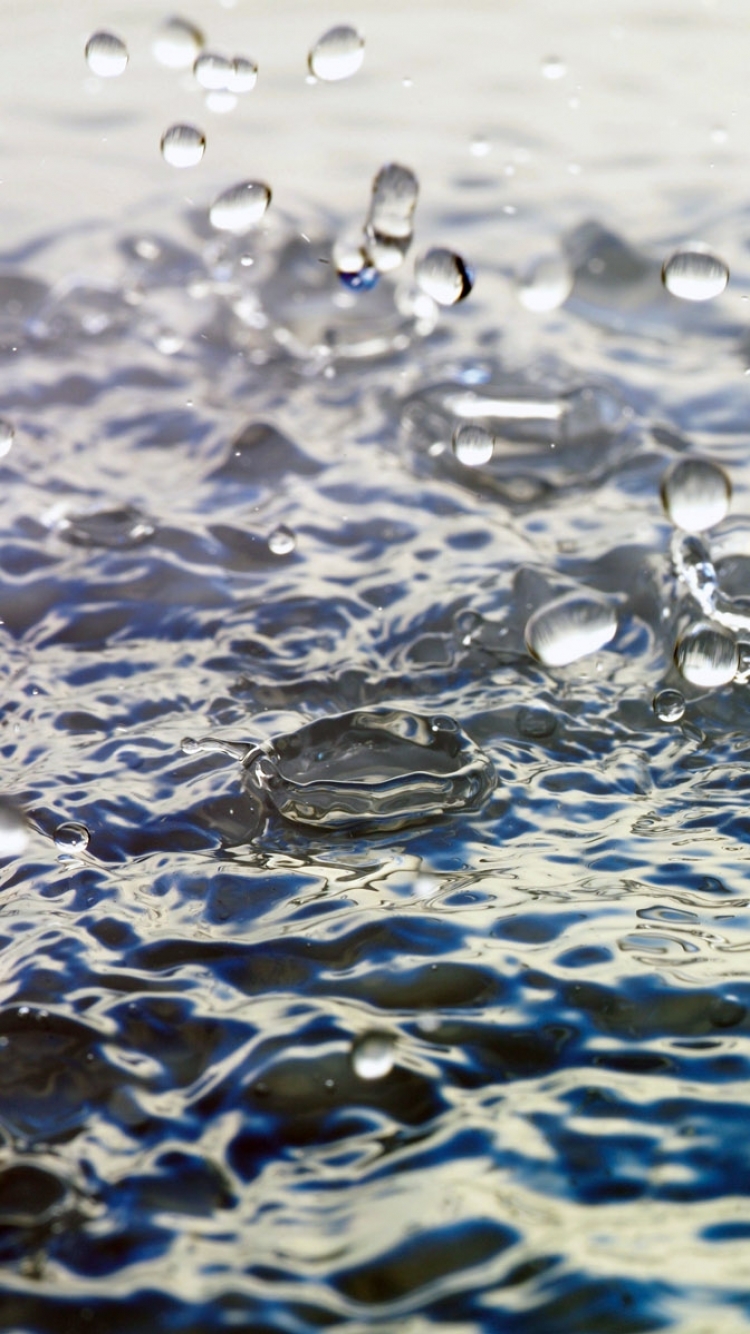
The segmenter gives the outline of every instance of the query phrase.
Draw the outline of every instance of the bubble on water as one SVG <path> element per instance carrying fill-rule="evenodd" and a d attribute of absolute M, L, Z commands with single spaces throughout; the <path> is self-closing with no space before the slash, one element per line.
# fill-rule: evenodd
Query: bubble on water
<path fill-rule="evenodd" d="M 662 280 L 667 291 L 675 297 L 692 302 L 700 302 L 712 299 L 724 291 L 729 280 L 729 270 L 726 264 L 706 247 L 698 244 L 679 249 L 663 263 Z"/>
<path fill-rule="evenodd" d="M 268 547 L 272 554 L 281 556 L 289 554 L 295 550 L 297 541 L 296 536 L 292 530 L 283 525 L 279 525 L 270 535 L 268 539 Z"/>
<path fill-rule="evenodd" d="M 204 34 L 193 23 L 178 17 L 173 17 L 166 20 L 159 29 L 152 44 L 153 55 L 159 64 L 166 68 L 177 69 L 191 68 L 205 43 Z"/>
<path fill-rule="evenodd" d="M 662 503 L 667 514 L 676 526 L 688 532 L 701 532 L 710 528 L 724 519 L 728 511 L 731 498 L 731 484 L 729 478 L 722 468 L 710 461 L 697 458 L 684 458 L 673 465 L 662 480 L 661 489 Z"/>
<path fill-rule="evenodd" d="M 739 650 L 734 637 L 727 631 L 707 622 L 697 622 L 679 640 L 675 649 L 675 661 L 678 668 L 687 681 L 699 687 L 714 688 L 724 685 L 731 681 L 737 672 L 739 664 Z"/>
<path fill-rule="evenodd" d="M 271 189 L 262 182 L 247 181 L 231 187 L 218 196 L 210 208 L 209 219 L 215 229 L 240 234 L 250 230 L 261 221 L 271 201 Z"/>
<path fill-rule="evenodd" d="M 545 666 L 558 667 L 567 665 L 598 651 L 613 639 L 617 630 L 617 616 L 614 607 L 601 596 L 587 592 L 567 594 L 541 607 L 530 617 L 525 630 L 526 643 L 530 653 Z"/>
<path fill-rule="evenodd" d="M 222 55 L 211 52 L 204 52 L 199 55 L 195 61 L 193 68 L 194 75 L 198 83 L 205 89 L 211 91 L 217 91 L 228 90 L 232 74 L 232 62 Z"/>
<path fill-rule="evenodd" d="M 235 57 L 232 61 L 227 86 L 228 91 L 234 94 L 242 94 L 252 91 L 256 86 L 258 74 L 258 68 L 256 63 L 246 57 Z"/>
<path fill-rule="evenodd" d="M 416 177 L 411 170 L 396 163 L 390 163 L 382 167 L 373 180 L 371 201 L 367 224 L 367 234 L 375 238 L 396 239 L 411 239 L 413 228 L 413 217 L 418 197 L 419 185 Z"/>
<path fill-rule="evenodd" d="M 395 1041 L 389 1033 L 371 1032 L 362 1036 L 353 1044 L 351 1058 L 354 1072 L 361 1080 L 381 1080 L 391 1073 L 395 1060 Z"/>
<path fill-rule="evenodd" d="M 558 255 L 550 255 L 538 259 L 523 273 L 518 284 L 518 299 L 527 310 L 537 313 L 547 313 L 557 309 L 564 304 L 573 289 L 574 275 L 565 258 Z"/>
<path fill-rule="evenodd" d="M 6 419 L 0 418 L 0 458 L 5 457 L 9 452 L 12 446 L 15 436 L 15 430 L 11 423 Z"/>
<path fill-rule="evenodd" d="M 433 248 L 428 251 L 415 262 L 415 278 L 419 288 L 442 306 L 453 306 L 467 297 L 473 288 L 474 280 L 473 274 L 462 258 L 456 253 L 444 248 Z"/>
<path fill-rule="evenodd" d="M 568 71 L 565 64 L 558 56 L 546 56 L 542 61 L 541 66 L 541 70 L 543 77 L 551 81 L 562 79 Z"/>
<path fill-rule="evenodd" d="M 487 464 L 492 458 L 494 446 L 494 439 L 491 433 L 479 425 L 464 424 L 457 427 L 453 435 L 452 444 L 453 453 L 458 461 L 466 467 L 477 467 Z"/>
<path fill-rule="evenodd" d="M 359 70 L 364 60 L 364 39 L 353 27 L 343 25 L 333 27 L 324 34 L 310 51 L 308 58 L 309 71 L 315 78 L 326 82 L 339 81 L 349 78 Z"/>
<path fill-rule="evenodd" d="M 659 720 L 666 723 L 673 723 L 681 720 L 685 712 L 685 699 L 680 691 L 672 688 L 664 688 L 655 694 L 652 704 L 654 713 Z"/>
<path fill-rule="evenodd" d="M 169 165 L 178 168 L 187 168 L 197 165 L 203 158 L 206 142 L 204 133 L 195 126 L 187 124 L 176 124 L 167 129 L 161 139 L 161 152 L 164 159 Z"/>
<path fill-rule="evenodd" d="M 129 56 L 125 43 L 118 37 L 110 32 L 98 31 L 89 38 L 85 48 L 85 57 L 90 70 L 96 75 L 103 78 L 117 77 L 123 73 L 128 63 Z"/>
<path fill-rule="evenodd" d="M 90 837 L 88 829 L 82 823 L 70 821 L 60 824 L 55 831 L 54 838 L 56 846 L 61 853 L 70 854 L 77 854 L 85 851 L 88 846 Z"/>
<path fill-rule="evenodd" d="M 0 797 L 0 859 L 20 855 L 27 849 L 29 833 L 25 818 L 22 812 L 10 798 Z"/>

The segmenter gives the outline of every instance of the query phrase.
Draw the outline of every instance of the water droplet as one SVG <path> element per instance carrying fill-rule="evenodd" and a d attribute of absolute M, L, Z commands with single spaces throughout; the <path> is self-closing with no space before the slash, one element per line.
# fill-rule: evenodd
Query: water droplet
<path fill-rule="evenodd" d="M 93 34 L 89 39 L 85 48 L 85 56 L 90 70 L 96 75 L 103 78 L 116 77 L 122 74 L 127 66 L 129 57 L 127 49 L 123 41 L 115 35 L 108 32 L 100 31 Z"/>
<path fill-rule="evenodd" d="M 468 467 L 478 467 L 488 463 L 492 458 L 494 446 L 494 440 L 492 434 L 483 427 L 478 425 L 463 424 L 459 426 L 454 433 L 452 443 L 453 452 L 458 461 Z"/>
<path fill-rule="evenodd" d="M 444 248 L 433 248 L 417 260 L 415 267 L 415 278 L 419 288 L 442 306 L 453 306 L 467 297 L 472 289 L 474 281 L 473 273 L 458 254 Z"/>
<path fill-rule="evenodd" d="M 238 100 L 237 95 L 227 90 L 214 90 L 206 93 L 205 105 L 208 110 L 216 114 L 228 114 L 237 106 Z"/>
<path fill-rule="evenodd" d="M 12 446 L 15 436 L 15 430 L 11 423 L 0 417 L 0 458 L 5 457 L 9 452 Z"/>
<path fill-rule="evenodd" d="M 326 82 L 339 81 L 349 78 L 360 69 L 364 59 L 364 39 L 353 27 L 341 25 L 331 28 L 318 41 L 309 53 L 308 62 L 310 73 L 316 78 Z"/>
<path fill-rule="evenodd" d="M 364 1035 L 352 1045 L 352 1066 L 355 1074 L 362 1080 L 377 1080 L 385 1078 L 393 1069 L 395 1058 L 395 1043 L 391 1035 L 386 1033 L 373 1032 Z"/>
<path fill-rule="evenodd" d="M 615 610 L 609 602 L 594 593 L 568 594 L 549 603 L 539 609 L 530 617 L 525 630 L 526 643 L 531 654 L 547 667 L 565 666 L 599 650 L 612 640 L 617 630 L 617 618 Z"/>
<path fill-rule="evenodd" d="M 293 531 L 284 525 L 280 525 L 271 533 L 268 539 L 268 547 L 272 554 L 281 556 L 289 554 L 295 550 L 296 546 L 296 537 Z"/>
<path fill-rule="evenodd" d="M 562 256 L 553 255 L 540 258 L 522 275 L 518 287 L 518 296 L 521 303 L 527 310 L 537 313 L 545 313 L 558 309 L 569 297 L 573 287 L 573 274 L 569 265 Z"/>
<path fill-rule="evenodd" d="M 51 515 L 52 525 L 66 540 L 74 545 L 88 547 L 99 547 L 115 550 L 137 546 L 150 539 L 156 531 L 154 525 L 135 507 L 124 506 L 79 512 L 55 512 Z"/>
<path fill-rule="evenodd" d="M 529 739 L 535 740 L 547 738 L 555 732 L 557 725 L 557 721 L 553 712 L 546 706 L 521 706 L 516 715 L 516 722 L 519 734 Z"/>
<path fill-rule="evenodd" d="M 386 237 L 381 234 L 369 234 L 366 240 L 366 256 L 371 265 L 380 273 L 392 272 L 402 265 L 411 243 L 411 236 L 404 238 L 398 238 Z"/>
<path fill-rule="evenodd" d="M 167 68 L 176 69 L 186 69 L 192 67 L 205 42 L 204 34 L 194 25 L 188 21 L 174 16 L 163 23 L 155 36 L 152 47 L 153 54 L 158 63 Z"/>
<path fill-rule="evenodd" d="M 567 70 L 565 63 L 558 56 L 548 56 L 543 59 L 541 69 L 543 77 L 551 81 L 558 80 L 566 76 Z"/>
<path fill-rule="evenodd" d="M 662 270 L 662 282 L 670 294 L 681 299 L 694 302 L 706 301 L 716 297 L 725 289 L 729 280 L 729 270 L 725 263 L 703 245 L 693 245 L 677 251 L 665 261 Z"/>
<path fill-rule="evenodd" d="M 652 706 L 655 714 L 660 721 L 667 723 L 672 723 L 681 720 L 685 712 L 685 700 L 680 691 L 670 688 L 666 688 L 659 691 L 654 697 Z"/>
<path fill-rule="evenodd" d="M 186 124 L 177 124 L 170 127 L 163 135 L 161 141 L 161 150 L 164 160 L 171 166 L 178 168 L 185 168 L 197 165 L 204 155 L 206 140 L 202 131 L 194 126 Z"/>
<path fill-rule="evenodd" d="M 470 144 L 469 153 L 476 158 L 482 158 L 488 156 L 492 148 L 491 142 L 484 135 L 478 135 L 473 138 Z"/>
<path fill-rule="evenodd" d="M 0 800 L 0 854 L 2 858 L 21 855 L 26 849 L 29 837 L 28 830 L 24 816 L 14 802 L 3 796 Z"/>
<path fill-rule="evenodd" d="M 270 203 L 272 195 L 268 186 L 260 182 L 244 182 L 227 189 L 215 200 L 210 209 L 209 216 L 211 224 L 217 229 L 239 234 L 246 232 L 259 223 L 263 217 Z"/>
<path fill-rule="evenodd" d="M 390 239 L 411 239 L 413 228 L 413 216 L 417 201 L 419 188 L 417 178 L 411 170 L 396 163 L 391 163 L 382 167 L 373 180 L 371 201 L 367 224 L 367 232 L 371 237 Z"/>
<path fill-rule="evenodd" d="M 252 91 L 256 86 L 258 74 L 258 67 L 254 62 L 244 57 L 236 57 L 232 60 L 227 87 L 232 94 L 242 94 Z"/>
<path fill-rule="evenodd" d="M 699 687 L 714 688 L 727 684 L 734 677 L 739 665 L 739 653 L 736 641 L 730 633 L 707 622 L 699 622 L 691 627 L 678 642 L 675 649 L 676 665 L 686 680 Z"/>
<path fill-rule="evenodd" d="M 731 483 L 723 469 L 709 461 L 697 458 L 685 458 L 677 462 L 665 475 L 661 488 L 662 500 L 665 511 L 676 526 L 688 532 L 701 532 L 720 522 L 727 514 L 731 497 Z"/>
<path fill-rule="evenodd" d="M 198 83 L 206 90 L 228 90 L 232 74 L 232 62 L 227 58 L 219 54 L 210 52 L 204 52 L 199 55 L 195 61 L 193 68 L 194 75 Z"/>
<path fill-rule="evenodd" d="M 353 291 L 364 290 L 370 290 L 379 282 L 380 275 L 377 269 L 370 265 L 366 265 L 355 272 L 340 271 L 338 276 L 343 284 Z"/>
<path fill-rule="evenodd" d="M 87 849 L 89 841 L 89 832 L 84 824 L 76 822 L 65 822 L 56 828 L 54 838 L 56 846 L 61 853 L 70 854 L 79 854 Z"/>

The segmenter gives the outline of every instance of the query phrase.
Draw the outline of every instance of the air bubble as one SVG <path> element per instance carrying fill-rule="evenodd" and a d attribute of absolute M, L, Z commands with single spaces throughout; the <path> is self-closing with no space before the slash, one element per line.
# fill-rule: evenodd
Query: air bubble
<path fill-rule="evenodd" d="M 0 798 L 0 857 L 4 858 L 21 855 L 27 848 L 29 835 L 27 826 L 24 816 L 15 803 L 7 798 Z"/>
<path fill-rule="evenodd" d="M 705 246 L 696 245 L 679 250 L 666 260 L 662 269 L 662 281 L 667 291 L 675 297 L 692 302 L 703 302 L 714 298 L 724 291 L 729 280 L 729 270 L 725 263 Z"/>
<path fill-rule="evenodd" d="M 178 124 L 170 127 L 163 135 L 161 141 L 161 152 L 164 159 L 169 165 L 178 168 L 187 168 L 197 165 L 203 159 L 206 143 L 205 136 L 201 130 L 194 126 L 186 124 Z"/>
<path fill-rule="evenodd" d="M 704 688 L 715 688 L 725 685 L 733 679 L 739 666 L 739 650 L 734 637 L 726 631 L 706 622 L 699 622 L 691 627 L 679 641 L 675 649 L 675 662 L 682 675 L 692 684 Z"/>
<path fill-rule="evenodd" d="M 123 73 L 128 63 L 129 58 L 127 49 L 123 41 L 115 35 L 108 32 L 100 31 L 93 34 L 89 39 L 85 48 L 85 56 L 90 70 L 96 75 L 103 78 L 117 77 Z"/>
<path fill-rule="evenodd" d="M 452 443 L 453 452 L 457 460 L 466 467 L 479 467 L 488 463 L 492 458 L 494 446 L 494 439 L 490 432 L 480 425 L 460 425 L 454 432 Z"/>
<path fill-rule="evenodd" d="M 369 1081 L 382 1079 L 391 1073 L 395 1060 L 395 1043 L 390 1034 L 373 1032 L 360 1037 L 354 1044 L 352 1050 L 352 1066 L 355 1074 L 361 1079 Z"/>
<path fill-rule="evenodd" d="M 564 304 L 570 295 L 573 287 L 573 274 L 570 267 L 563 257 L 554 255 L 543 257 L 536 261 L 520 278 L 518 286 L 518 299 L 527 310 L 536 313 L 547 313 L 557 309 Z"/>
<path fill-rule="evenodd" d="M 209 219 L 214 228 L 236 234 L 240 234 L 250 230 L 261 221 L 270 203 L 272 197 L 270 188 L 262 182 L 243 182 L 224 191 L 213 203 L 209 212 Z"/>
<path fill-rule="evenodd" d="M 65 822 L 57 827 L 54 836 L 55 845 L 61 853 L 70 854 L 79 854 L 87 849 L 89 841 L 89 832 L 84 824 L 76 822 Z"/>
<path fill-rule="evenodd" d="M 459 254 L 443 248 L 433 248 L 417 260 L 415 267 L 415 278 L 420 289 L 442 306 L 453 306 L 467 297 L 472 289 L 474 281 L 473 274 Z"/>
<path fill-rule="evenodd" d="M 339 81 L 349 78 L 359 70 L 364 60 L 364 38 L 351 26 L 336 26 L 327 31 L 318 41 L 309 53 L 308 64 L 311 74 L 317 79 L 327 82 Z"/>
<path fill-rule="evenodd" d="M 558 667 L 570 664 L 601 649 L 614 638 L 617 630 L 617 618 L 615 610 L 606 600 L 592 593 L 566 595 L 547 604 L 536 611 L 526 624 L 525 637 L 529 652 L 545 666 Z"/>
<path fill-rule="evenodd" d="M 731 483 L 723 469 L 710 461 L 694 458 L 685 458 L 676 463 L 663 478 L 661 489 L 662 501 L 665 511 L 675 525 L 687 532 L 698 533 L 710 528 L 724 519 L 728 511 L 731 497 Z"/>
<path fill-rule="evenodd" d="M 232 77 L 232 63 L 224 56 L 211 52 L 207 52 L 199 55 L 194 64 L 193 71 L 197 82 L 205 89 L 209 91 L 220 91 L 229 89 L 230 81 Z"/>
<path fill-rule="evenodd" d="M 0 458 L 5 457 L 9 452 L 12 446 L 15 436 L 15 430 L 11 423 L 0 417 Z"/>
<path fill-rule="evenodd" d="M 284 525 L 280 525 L 271 533 L 268 539 L 268 546 L 271 553 L 280 556 L 287 555 L 294 551 L 296 547 L 296 537 L 293 531 Z"/>
<path fill-rule="evenodd" d="M 165 21 L 158 31 L 153 41 L 152 50 L 156 61 L 165 68 L 178 69 L 186 69 L 192 67 L 205 42 L 204 34 L 194 25 L 188 21 L 175 16 Z"/>
<path fill-rule="evenodd" d="M 679 721 L 683 718 L 685 711 L 685 699 L 680 691 L 670 688 L 664 688 L 654 696 L 652 707 L 657 718 L 664 723 L 671 723 Z"/>

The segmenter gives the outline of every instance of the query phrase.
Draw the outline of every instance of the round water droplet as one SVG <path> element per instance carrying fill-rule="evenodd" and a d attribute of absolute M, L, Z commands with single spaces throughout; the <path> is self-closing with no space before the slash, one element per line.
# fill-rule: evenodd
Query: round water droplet
<path fill-rule="evenodd" d="M 115 35 L 108 32 L 100 31 L 93 34 L 89 39 L 85 48 L 85 56 L 90 70 L 96 75 L 103 78 L 116 77 L 122 74 L 127 66 L 129 57 L 127 49 L 123 41 Z"/>
<path fill-rule="evenodd" d="M 685 458 L 676 463 L 667 473 L 662 481 L 661 492 L 664 509 L 674 524 L 687 532 L 701 532 L 722 521 L 728 512 L 731 496 L 731 483 L 723 469 L 710 461 L 696 458 Z"/>
<path fill-rule="evenodd" d="M 236 57 L 232 60 L 227 89 L 234 94 L 242 94 L 252 91 L 256 86 L 258 74 L 258 67 L 254 62 L 244 57 Z"/>
<path fill-rule="evenodd" d="M 204 34 L 194 25 L 188 21 L 174 16 L 163 23 L 155 36 L 152 47 L 153 54 L 158 63 L 166 68 L 177 69 L 191 68 L 205 43 Z"/>
<path fill-rule="evenodd" d="M 268 547 L 272 554 L 280 556 L 287 555 L 294 551 L 296 547 L 296 537 L 293 531 L 284 525 L 280 525 L 271 533 L 268 539 Z"/>
<path fill-rule="evenodd" d="M 678 250 L 666 260 L 662 269 L 662 282 L 670 294 L 681 299 L 694 302 L 706 301 L 716 297 L 725 289 L 729 280 L 729 270 L 725 263 L 705 246 L 695 245 Z"/>
<path fill-rule="evenodd" d="M 652 708 L 655 714 L 660 721 L 667 723 L 673 723 L 681 720 L 685 712 L 685 700 L 680 691 L 670 688 L 664 688 L 654 696 Z"/>
<path fill-rule="evenodd" d="M 227 189 L 215 200 L 210 209 L 209 216 L 211 224 L 217 229 L 237 234 L 243 233 L 251 229 L 261 221 L 270 203 L 272 197 L 270 188 L 262 182 L 244 182 Z"/>
<path fill-rule="evenodd" d="M 171 166 L 178 168 L 185 168 L 197 165 L 203 157 L 206 144 L 205 136 L 201 130 L 194 126 L 186 124 L 177 124 L 170 127 L 163 135 L 161 141 L 161 150 L 164 160 Z"/>
<path fill-rule="evenodd" d="M 739 650 L 734 637 L 728 632 L 707 622 L 699 622 L 691 627 L 679 641 L 675 649 L 675 662 L 682 675 L 692 684 L 706 688 L 717 688 L 733 680 L 739 665 Z"/>
<path fill-rule="evenodd" d="M 453 306 L 467 297 L 472 289 L 474 281 L 472 272 L 459 255 L 449 250 L 441 248 L 433 248 L 417 260 L 415 267 L 415 278 L 420 289 L 442 306 Z"/>
<path fill-rule="evenodd" d="M 14 802 L 7 798 L 0 798 L 0 858 L 22 855 L 28 844 L 28 829 L 23 815 Z"/>
<path fill-rule="evenodd" d="M 311 50 L 308 57 L 308 63 L 311 74 L 316 78 L 326 82 L 339 81 L 349 78 L 360 69 L 364 59 L 364 39 L 353 27 L 341 25 L 331 28 L 322 36 Z"/>
<path fill-rule="evenodd" d="M 216 114 L 228 114 L 237 106 L 238 100 L 237 95 L 225 89 L 209 91 L 206 93 L 205 102 L 206 109 Z"/>
<path fill-rule="evenodd" d="M 543 59 L 541 67 L 543 77 L 551 81 L 558 80 L 564 77 L 568 71 L 564 63 L 558 56 L 548 56 Z"/>
<path fill-rule="evenodd" d="M 377 1080 L 385 1078 L 393 1069 L 395 1058 L 395 1043 L 391 1035 L 386 1033 L 373 1032 L 364 1035 L 355 1042 L 352 1048 L 352 1066 L 355 1074 L 362 1080 Z"/>
<path fill-rule="evenodd" d="M 549 708 L 542 706 L 524 706 L 519 709 L 516 715 L 516 724 L 520 735 L 533 740 L 539 740 L 549 737 L 555 732 L 557 725 L 557 720 L 554 714 Z"/>
<path fill-rule="evenodd" d="M 4 419 L 0 418 L 0 458 L 6 456 L 9 452 L 12 446 L 15 435 L 15 430 L 11 423 Z"/>
<path fill-rule="evenodd" d="M 457 460 L 465 466 L 470 467 L 477 467 L 487 464 L 492 458 L 494 446 L 494 440 L 492 434 L 480 425 L 463 424 L 459 426 L 454 433 L 452 443 L 453 452 Z"/>
<path fill-rule="evenodd" d="M 77 822 L 65 822 L 57 827 L 54 837 L 56 846 L 60 852 L 68 854 L 79 854 L 87 849 L 89 841 L 89 832 L 85 825 Z"/>
<path fill-rule="evenodd" d="M 203 52 L 196 59 L 193 68 L 194 75 L 198 83 L 205 89 L 211 91 L 228 90 L 232 74 L 232 62 L 222 55 L 210 52 Z"/>
<path fill-rule="evenodd" d="M 612 640 L 617 630 L 617 618 L 615 610 L 606 600 L 592 593 L 572 593 L 553 601 L 538 609 L 530 618 L 524 631 L 528 649 L 543 665 L 550 667 L 565 666 L 599 650 Z"/>
<path fill-rule="evenodd" d="M 527 310 L 537 313 L 547 313 L 561 307 L 570 295 L 573 287 L 573 274 L 569 265 L 562 256 L 551 255 L 543 257 L 535 262 L 521 277 L 518 287 L 518 299 Z"/>

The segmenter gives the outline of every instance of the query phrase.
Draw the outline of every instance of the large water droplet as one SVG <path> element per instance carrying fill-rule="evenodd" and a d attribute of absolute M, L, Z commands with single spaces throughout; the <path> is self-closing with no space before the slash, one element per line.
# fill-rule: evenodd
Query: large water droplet
<path fill-rule="evenodd" d="M 677 462 L 667 473 L 662 481 L 661 492 L 664 509 L 674 524 L 687 532 L 700 533 L 720 522 L 727 514 L 731 497 L 731 483 L 723 469 L 709 461 L 696 458 L 685 458 Z"/>
<path fill-rule="evenodd" d="M 172 17 L 165 21 L 159 29 L 154 39 L 152 49 L 155 60 L 164 67 L 174 69 L 184 69 L 192 67 L 205 42 L 204 34 L 194 25 L 188 21 L 178 17 Z"/>
<path fill-rule="evenodd" d="M 653 701 L 653 710 L 659 720 L 666 723 L 673 723 L 681 720 L 685 712 L 685 699 L 681 692 L 672 688 L 664 688 L 655 695 Z"/>
<path fill-rule="evenodd" d="M 296 546 L 296 537 L 293 531 L 284 525 L 280 525 L 271 533 L 268 539 L 268 547 L 272 554 L 281 556 L 289 554 L 295 550 Z"/>
<path fill-rule="evenodd" d="M 452 446 L 454 454 L 458 461 L 468 467 L 479 467 L 488 463 L 492 458 L 494 446 L 494 440 L 492 434 L 480 425 L 465 424 L 458 426 L 453 435 Z"/>
<path fill-rule="evenodd" d="M 725 263 L 704 246 L 694 245 L 679 250 L 666 260 L 662 269 L 662 280 L 667 291 L 674 296 L 687 301 L 698 302 L 710 300 L 724 291 L 729 280 L 729 270 Z"/>
<path fill-rule="evenodd" d="M 271 189 L 262 182 L 243 182 L 224 191 L 212 204 L 209 214 L 210 222 L 216 229 L 241 234 L 251 229 L 261 221 L 271 201 Z"/>
<path fill-rule="evenodd" d="M 349 78 L 360 69 L 364 58 L 364 39 L 353 27 L 341 25 L 331 28 L 322 36 L 311 50 L 308 57 L 308 63 L 311 74 L 316 78 L 326 82 L 337 81 Z"/>
<path fill-rule="evenodd" d="M 453 306 L 467 297 L 471 291 L 474 283 L 473 273 L 459 255 L 447 249 L 432 248 L 416 261 L 415 268 L 415 278 L 420 289 L 442 306 Z"/>
<path fill-rule="evenodd" d="M 537 313 L 548 313 L 561 307 L 569 296 L 573 287 L 573 273 L 567 262 L 562 256 L 551 255 L 540 258 L 522 275 L 518 285 L 518 299 L 527 310 Z"/>
<path fill-rule="evenodd" d="M 372 195 L 367 224 L 368 233 L 376 237 L 390 239 L 410 239 L 413 231 L 413 216 L 417 201 L 419 188 L 417 178 L 411 170 L 395 163 L 391 163 L 382 167 L 373 180 Z"/>
<path fill-rule="evenodd" d="M 54 838 L 56 846 L 61 853 L 69 854 L 79 854 L 87 849 L 89 841 L 89 831 L 81 822 L 64 822 L 56 828 Z"/>
<path fill-rule="evenodd" d="M 98 31 L 89 38 L 85 48 L 85 56 L 90 70 L 96 75 L 103 78 L 116 77 L 122 74 L 127 66 L 129 57 L 127 49 L 123 41 L 114 34 L 103 31 Z"/>
<path fill-rule="evenodd" d="M 699 622 L 691 627 L 680 639 L 675 649 L 676 665 L 686 680 L 699 687 L 714 688 L 727 684 L 736 674 L 739 663 L 739 653 L 736 641 L 730 633 L 707 622 Z"/>
<path fill-rule="evenodd" d="M 26 849 L 29 837 L 28 830 L 24 816 L 14 802 L 3 796 L 0 800 L 0 858 L 15 856 L 21 855 Z"/>
<path fill-rule="evenodd" d="M 617 618 L 615 610 L 608 601 L 592 593 L 572 593 L 557 599 L 538 609 L 527 622 L 525 636 L 529 651 L 544 665 L 550 667 L 565 666 L 599 650 L 612 640 L 617 630 Z"/>
<path fill-rule="evenodd" d="M 242 94 L 252 91 L 256 86 L 258 74 L 258 67 L 254 62 L 244 57 L 236 57 L 232 60 L 227 86 L 228 91 L 234 94 Z"/>
<path fill-rule="evenodd" d="M 5 457 L 9 452 L 12 446 L 15 436 L 15 430 L 11 423 L 0 417 L 0 458 Z"/>
<path fill-rule="evenodd" d="M 386 1077 L 393 1069 L 395 1057 L 395 1041 L 389 1033 L 372 1032 L 362 1036 L 352 1046 L 352 1066 L 355 1074 L 362 1080 L 378 1080 Z"/>
<path fill-rule="evenodd" d="M 163 135 L 161 141 L 161 150 L 164 160 L 171 166 L 178 168 L 185 168 L 197 165 L 203 157 L 206 144 L 205 136 L 201 130 L 194 126 L 186 124 L 177 124 L 170 127 Z"/>
<path fill-rule="evenodd" d="M 232 74 L 232 62 L 222 55 L 210 52 L 204 52 L 199 55 L 194 63 L 193 72 L 198 83 L 206 90 L 228 90 Z"/>

